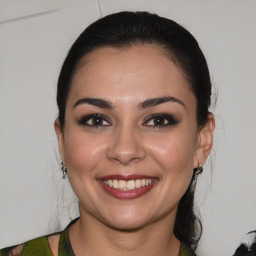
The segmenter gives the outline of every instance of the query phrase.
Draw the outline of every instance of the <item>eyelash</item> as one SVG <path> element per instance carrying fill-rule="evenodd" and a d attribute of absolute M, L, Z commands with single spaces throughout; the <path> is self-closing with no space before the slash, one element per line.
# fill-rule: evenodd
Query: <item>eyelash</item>
<path fill-rule="evenodd" d="M 142 125 L 151 127 L 150 126 L 158 128 L 164 128 L 164 127 L 177 125 L 179 122 L 173 115 L 160 113 L 158 114 L 153 114 L 148 117 L 143 123 Z M 92 114 L 84 116 L 80 119 L 77 121 L 78 125 L 82 125 L 92 127 L 97 127 L 97 128 L 110 126 L 112 125 L 108 118 L 106 116 L 96 113 L 98 114 Z M 154 122 L 153 124 L 149 124 L 150 122 Z M 157 125 L 156 121 L 157 122 L 159 123 Z"/>
<path fill-rule="evenodd" d="M 143 126 L 152 126 L 158 128 L 164 128 L 164 127 L 177 125 L 179 122 L 174 116 L 169 114 L 160 113 L 158 114 L 153 114 L 146 119 L 147 120 L 143 122 Z M 147 124 L 151 121 L 156 122 L 161 122 L 157 124 L 155 123 L 151 125 L 149 125 Z M 163 122 L 165 123 L 160 123 Z"/>
<path fill-rule="evenodd" d="M 102 127 L 111 126 L 111 124 L 108 118 L 105 116 L 101 114 L 92 114 L 84 116 L 80 119 L 79 119 L 77 123 L 80 125 L 82 125 L 94 127 Z M 96 119 L 97 120 L 101 122 L 100 124 L 92 123 L 95 122 L 96 121 L 97 123 Z M 108 124 L 104 124 L 105 121 Z M 89 124 L 89 120 L 91 123 L 92 124 Z"/>

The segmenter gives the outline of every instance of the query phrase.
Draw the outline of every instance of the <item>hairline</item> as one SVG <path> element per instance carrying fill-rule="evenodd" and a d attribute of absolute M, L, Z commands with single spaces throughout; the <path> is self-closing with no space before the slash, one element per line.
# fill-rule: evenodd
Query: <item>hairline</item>
<path fill-rule="evenodd" d="M 152 42 L 144 42 L 140 40 L 136 40 L 138 41 L 125 43 L 116 44 L 110 45 L 112 44 L 105 44 L 98 46 L 93 47 L 92 49 L 85 53 L 80 57 L 76 63 L 71 76 L 69 88 L 67 95 L 67 99 L 68 98 L 69 92 L 72 86 L 73 81 L 75 76 L 80 68 L 84 66 L 87 62 L 86 57 L 91 54 L 92 54 L 98 50 L 106 48 L 119 49 L 124 51 L 135 46 L 143 46 L 148 45 L 148 46 L 152 45 L 156 46 L 160 49 L 163 54 L 163 56 L 167 57 L 179 70 L 187 81 L 189 86 L 189 88 L 194 95 L 192 83 L 184 70 L 177 57 L 172 53 L 170 51 L 164 44 L 159 42 L 155 40 L 152 40 Z"/>

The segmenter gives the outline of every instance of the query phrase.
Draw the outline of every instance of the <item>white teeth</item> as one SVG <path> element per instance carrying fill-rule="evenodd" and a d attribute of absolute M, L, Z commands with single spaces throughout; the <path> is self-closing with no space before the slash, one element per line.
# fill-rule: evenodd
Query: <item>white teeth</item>
<path fill-rule="evenodd" d="M 139 179 L 135 181 L 135 184 L 136 188 L 140 188 L 141 186 L 141 179 L 140 181 Z"/>
<path fill-rule="evenodd" d="M 122 180 L 119 180 L 118 184 L 118 188 L 121 189 L 126 189 L 127 187 L 126 181 Z"/>
<path fill-rule="evenodd" d="M 107 185 L 111 187 L 113 187 L 113 181 L 111 180 L 106 181 L 108 182 Z"/>
<path fill-rule="evenodd" d="M 119 188 L 118 185 L 118 181 L 117 180 L 113 180 L 113 188 Z"/>
<path fill-rule="evenodd" d="M 108 179 L 110 180 L 103 180 L 103 184 L 104 183 L 110 187 L 112 187 L 116 189 L 125 190 L 132 190 L 138 188 L 140 188 L 146 186 L 151 185 L 153 181 L 153 179 L 145 179 L 127 180 L 129 181 L 121 180 L 115 180 L 117 179 L 112 180 Z"/>
<path fill-rule="evenodd" d="M 133 180 L 129 180 L 126 184 L 126 188 L 129 190 L 135 189 L 135 181 Z"/>

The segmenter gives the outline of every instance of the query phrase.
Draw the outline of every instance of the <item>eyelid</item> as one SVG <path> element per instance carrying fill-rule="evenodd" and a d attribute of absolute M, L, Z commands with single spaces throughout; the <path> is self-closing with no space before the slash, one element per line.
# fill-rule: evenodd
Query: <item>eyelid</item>
<path fill-rule="evenodd" d="M 180 122 L 175 116 L 171 114 L 161 113 L 156 113 L 158 114 L 153 114 L 149 116 L 144 120 L 142 125 L 145 126 L 159 127 L 163 127 L 176 125 Z M 148 122 L 154 119 L 155 118 L 160 118 L 165 119 L 169 122 L 168 124 L 158 125 L 147 125 Z"/>
<path fill-rule="evenodd" d="M 109 118 L 106 116 L 102 114 L 96 113 L 92 114 L 85 115 L 78 119 L 77 124 L 79 125 L 83 125 L 89 127 L 102 127 L 111 126 L 112 124 Z M 91 125 L 87 123 L 90 120 L 94 118 L 100 118 L 109 123 L 108 125 Z"/>

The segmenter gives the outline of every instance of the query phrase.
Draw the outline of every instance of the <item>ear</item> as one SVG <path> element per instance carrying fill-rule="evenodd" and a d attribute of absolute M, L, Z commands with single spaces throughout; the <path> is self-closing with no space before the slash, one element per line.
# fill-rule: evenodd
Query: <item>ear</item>
<path fill-rule="evenodd" d="M 56 119 L 54 123 L 54 126 L 55 130 L 58 140 L 59 150 L 63 163 L 65 163 L 65 159 L 64 155 L 65 157 L 64 150 L 64 135 L 62 130 L 61 127 L 59 119 Z"/>
<path fill-rule="evenodd" d="M 198 132 L 197 148 L 196 149 L 194 159 L 194 167 L 195 169 L 198 165 L 198 163 L 199 161 L 202 166 L 206 161 L 206 160 L 210 153 L 213 145 L 213 135 L 215 127 L 215 120 L 213 114 L 209 113 L 211 114 L 208 114 L 208 119 L 206 124 L 202 127 L 200 129 Z"/>

